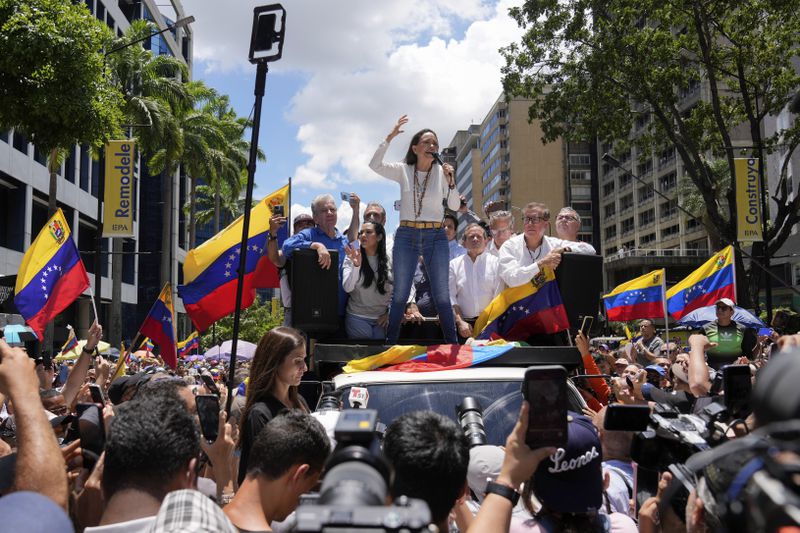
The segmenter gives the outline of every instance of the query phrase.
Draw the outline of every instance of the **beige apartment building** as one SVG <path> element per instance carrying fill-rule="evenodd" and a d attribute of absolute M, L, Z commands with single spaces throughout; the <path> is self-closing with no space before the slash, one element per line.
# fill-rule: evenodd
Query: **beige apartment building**
<path fill-rule="evenodd" d="M 529 99 L 515 99 L 507 102 L 502 94 L 489 110 L 480 124 L 474 124 L 456 133 L 445 153 L 455 165 L 458 188 L 466 197 L 469 208 L 485 219 L 483 207 L 487 202 L 499 201 L 515 214 L 516 231 L 522 231 L 521 209 L 533 200 L 547 205 L 553 214 L 550 231 L 554 234 L 554 216 L 564 205 L 571 205 L 580 213 L 583 222 L 581 239 L 594 244 L 598 242 L 597 223 L 593 218 L 598 210 L 593 209 L 592 168 L 596 168 L 596 155 L 593 143 L 565 143 L 560 140 L 546 144 L 542 142 L 543 133 L 539 124 L 528 122 Z"/>

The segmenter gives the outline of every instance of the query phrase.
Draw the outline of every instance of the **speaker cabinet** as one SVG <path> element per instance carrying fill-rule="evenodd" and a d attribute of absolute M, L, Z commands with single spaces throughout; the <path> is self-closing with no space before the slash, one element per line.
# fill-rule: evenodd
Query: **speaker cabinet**
<path fill-rule="evenodd" d="M 327 269 L 321 268 L 318 263 L 318 255 L 315 250 L 307 249 L 293 251 L 291 258 L 290 267 L 292 298 L 292 326 L 308 333 L 324 333 L 335 332 L 338 328 L 338 298 L 339 294 L 338 251 L 329 250 L 331 258 L 331 267 Z"/>
<path fill-rule="evenodd" d="M 558 285 L 570 324 L 574 328 L 581 328 L 581 317 L 588 316 L 597 317 L 603 289 L 603 257 L 598 255 L 592 255 L 572 253 L 563 253 L 561 262 L 555 272 Z"/>

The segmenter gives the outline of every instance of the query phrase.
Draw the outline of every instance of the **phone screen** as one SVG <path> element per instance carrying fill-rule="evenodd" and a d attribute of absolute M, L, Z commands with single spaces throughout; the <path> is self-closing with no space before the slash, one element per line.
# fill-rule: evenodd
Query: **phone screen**
<path fill-rule="evenodd" d="M 722 368 L 723 376 L 724 400 L 729 413 L 738 418 L 747 415 L 752 387 L 751 372 L 749 365 L 729 365 Z"/>
<path fill-rule="evenodd" d="M 341 199 L 344 201 L 349 202 L 350 198 L 350 196 L 348 193 L 342 192 L 340 195 Z"/>
<path fill-rule="evenodd" d="M 583 334 L 588 338 L 591 329 L 593 324 L 593 317 L 588 315 L 583 317 L 582 324 L 580 329 Z"/>
<path fill-rule="evenodd" d="M 272 206 L 272 215 L 275 216 L 284 216 L 284 206 L 282 205 L 274 205 L 276 206 Z"/>
<path fill-rule="evenodd" d="M 611 404 L 607 407 L 604 422 L 604 429 L 618 431 L 642 431 L 646 430 L 649 424 L 650 416 L 650 408 L 646 405 L 633 405 Z"/>
<path fill-rule="evenodd" d="M 218 397 L 214 395 L 198 395 L 196 398 L 196 404 L 202 435 L 209 442 L 214 442 L 218 436 L 219 412 L 220 409 Z"/>
<path fill-rule="evenodd" d="M 101 388 L 95 384 L 90 384 L 89 387 L 90 395 L 91 393 L 92 402 L 98 404 L 103 405 L 105 402 Z"/>
<path fill-rule="evenodd" d="M 567 441 L 568 432 L 567 427 L 567 397 L 566 370 L 560 366 L 548 365 L 528 368 L 526 372 L 523 391 L 525 398 L 530 404 L 526 444 L 532 449 L 548 446 L 564 446 Z"/>

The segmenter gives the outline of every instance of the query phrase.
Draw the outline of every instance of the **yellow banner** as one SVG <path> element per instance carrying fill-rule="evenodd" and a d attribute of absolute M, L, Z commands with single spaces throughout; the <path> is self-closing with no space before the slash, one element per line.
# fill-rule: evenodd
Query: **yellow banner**
<path fill-rule="evenodd" d="M 755 158 L 735 158 L 735 178 L 737 213 L 737 240 L 741 243 L 748 243 L 763 241 L 762 228 L 762 217 L 760 199 L 761 192 L 759 174 L 759 160 Z"/>
<path fill-rule="evenodd" d="M 133 221 L 134 189 L 134 165 L 135 159 L 134 140 L 121 140 L 119 141 L 110 141 L 106 144 L 105 151 L 104 215 L 103 230 L 103 237 L 130 237 L 134 235 Z"/>

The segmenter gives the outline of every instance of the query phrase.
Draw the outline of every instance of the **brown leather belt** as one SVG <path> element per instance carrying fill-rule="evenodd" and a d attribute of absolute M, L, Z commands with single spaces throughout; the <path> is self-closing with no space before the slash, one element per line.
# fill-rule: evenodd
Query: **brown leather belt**
<path fill-rule="evenodd" d="M 442 227 L 442 222 L 431 222 L 415 221 L 401 220 L 399 225 L 403 227 L 407 227 L 419 229 L 437 229 Z"/>

